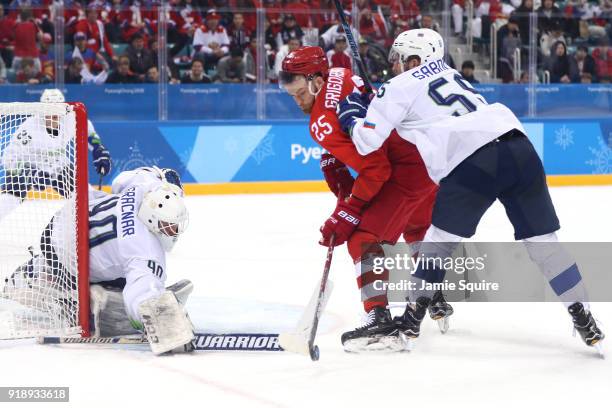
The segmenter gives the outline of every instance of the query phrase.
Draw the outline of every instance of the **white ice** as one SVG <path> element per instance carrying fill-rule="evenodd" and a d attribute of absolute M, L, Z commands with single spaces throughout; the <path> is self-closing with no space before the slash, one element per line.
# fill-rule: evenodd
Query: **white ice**
<path fill-rule="evenodd" d="M 340 333 L 358 325 L 361 308 L 352 264 L 344 246 L 335 251 L 331 274 L 335 287 L 317 341 L 321 351 L 321 361 L 313 362 L 303 356 L 279 352 L 214 352 L 155 357 L 144 347 L 123 348 L 82 345 L 42 346 L 28 340 L 0 342 L 0 386 L 70 386 L 71 407 L 209 406 L 254 407 L 420 407 L 436 405 L 481 407 L 557 407 L 609 406 L 612 396 L 612 355 L 604 361 L 572 335 L 569 317 L 561 304 L 456 304 L 450 331 L 442 336 L 433 322 L 427 320 L 414 351 L 399 354 L 351 355 L 341 350 Z M 189 310 L 198 328 L 213 331 L 274 331 L 288 328 L 297 321 L 322 271 L 325 249 L 318 245 L 318 228 L 334 207 L 332 194 L 294 194 L 188 197 L 192 224 L 171 255 L 167 267 L 171 281 L 189 277 L 196 286 Z M 553 188 L 551 191 L 562 225 L 560 236 L 565 241 L 612 241 L 612 187 Z M 512 230 L 500 205 L 495 205 L 485 216 L 476 236 L 479 240 L 512 241 Z M 604 329 L 612 330 L 612 303 L 598 303 L 591 306 Z"/>

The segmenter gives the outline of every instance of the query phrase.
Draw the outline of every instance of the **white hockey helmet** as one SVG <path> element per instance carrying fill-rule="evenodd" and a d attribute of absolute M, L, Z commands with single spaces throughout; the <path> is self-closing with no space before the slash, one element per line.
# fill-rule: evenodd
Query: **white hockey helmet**
<path fill-rule="evenodd" d="M 138 213 L 138 217 L 148 228 L 153 233 L 158 237 L 165 251 L 169 252 L 177 241 L 179 236 L 184 232 L 188 224 L 188 212 L 182 197 L 172 185 L 168 183 L 163 183 L 159 188 L 147 193 L 144 197 Z"/>
<path fill-rule="evenodd" d="M 400 33 L 394 41 L 389 54 L 389 60 L 391 63 L 400 62 L 403 70 L 404 63 L 408 61 L 410 56 L 419 56 L 422 65 L 439 59 L 444 57 L 444 42 L 442 37 L 436 31 L 429 29 L 414 29 Z"/>
<path fill-rule="evenodd" d="M 57 89 L 45 89 L 42 94 L 40 98 L 40 102 L 47 103 L 61 103 L 65 102 L 65 98 L 61 90 Z"/>

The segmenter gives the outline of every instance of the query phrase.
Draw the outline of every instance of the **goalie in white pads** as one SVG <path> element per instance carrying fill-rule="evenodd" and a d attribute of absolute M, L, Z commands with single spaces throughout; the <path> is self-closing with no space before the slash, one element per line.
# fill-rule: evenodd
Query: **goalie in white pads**
<path fill-rule="evenodd" d="M 170 251 L 187 226 L 188 214 L 179 177 L 174 170 L 152 167 L 123 172 L 114 180 L 111 194 L 89 188 L 89 198 L 91 311 L 93 315 L 95 336 L 115 336 L 144 332 L 155 354 L 161 354 L 178 348 L 190 350 L 194 336 L 192 325 L 182 305 L 191 290 L 191 282 L 182 281 L 167 290 L 164 286 L 166 279 L 166 251 Z M 69 232 L 63 230 L 63 226 L 71 224 L 56 219 L 70 215 L 62 209 L 51 221 L 46 245 L 41 245 L 42 254 L 33 257 L 30 262 L 19 269 L 13 278 L 15 289 L 40 275 L 36 269 L 45 267 L 52 255 L 56 238 L 64 236 Z M 62 259 L 56 256 L 54 261 L 62 263 Z"/>

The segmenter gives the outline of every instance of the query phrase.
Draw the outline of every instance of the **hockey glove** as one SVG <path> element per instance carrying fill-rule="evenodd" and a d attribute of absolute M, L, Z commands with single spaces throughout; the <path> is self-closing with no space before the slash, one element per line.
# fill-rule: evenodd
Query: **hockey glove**
<path fill-rule="evenodd" d="M 370 95 L 358 93 L 351 93 L 337 105 L 337 115 L 342 129 L 345 133 L 350 134 L 356 118 L 365 118 L 367 113 L 368 108 L 370 101 Z"/>
<path fill-rule="evenodd" d="M 322 236 L 319 242 L 320 245 L 329 246 L 331 241 L 331 237 L 335 235 L 334 246 L 339 246 L 346 242 L 360 223 L 361 219 L 361 212 L 366 202 L 352 196 L 345 201 L 339 201 L 334 213 L 328 218 L 320 229 Z"/>
<path fill-rule="evenodd" d="M 93 146 L 93 151 L 92 153 L 94 161 L 93 162 L 97 173 L 101 175 L 108 175 L 111 170 L 111 159 L 109 151 L 101 144 L 97 144 Z"/>
<path fill-rule="evenodd" d="M 326 182 L 329 188 L 339 200 L 343 200 L 350 195 L 354 183 L 354 179 L 345 164 L 341 162 L 332 155 L 328 153 L 322 155 L 320 162 L 320 167 L 323 173 Z"/>

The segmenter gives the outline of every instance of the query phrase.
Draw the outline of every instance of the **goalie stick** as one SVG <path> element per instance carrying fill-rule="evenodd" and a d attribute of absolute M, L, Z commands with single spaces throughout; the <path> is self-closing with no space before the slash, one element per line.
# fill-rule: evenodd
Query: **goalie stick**
<path fill-rule="evenodd" d="M 341 0 L 333 0 L 338 13 L 340 21 L 348 41 L 351 51 L 353 57 L 358 67 L 359 73 L 363 80 L 366 93 L 371 94 L 373 93 L 373 88 L 370 82 L 365 65 L 362 60 L 360 56 L 358 48 L 354 38 L 353 33 L 348 23 L 344 14 L 344 10 L 341 3 Z"/>
<path fill-rule="evenodd" d="M 195 347 L 195 351 L 284 351 L 278 342 L 279 335 L 271 333 L 229 333 L 225 334 L 207 333 L 196 333 L 194 343 Z M 122 337 L 38 337 L 38 344 L 86 344 L 109 345 L 117 344 L 122 345 L 148 345 L 148 340 L 144 337 L 126 336 Z"/>

